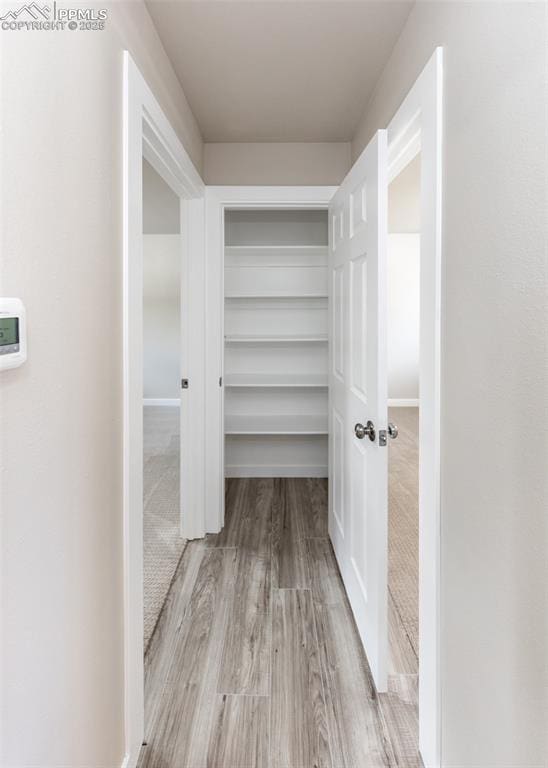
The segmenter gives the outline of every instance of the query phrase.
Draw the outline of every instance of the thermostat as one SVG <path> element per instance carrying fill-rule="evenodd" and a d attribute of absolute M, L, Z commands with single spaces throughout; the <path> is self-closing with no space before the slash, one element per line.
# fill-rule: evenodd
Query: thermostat
<path fill-rule="evenodd" d="M 21 300 L 14 298 L 0 298 L 0 370 L 14 368 L 22 364 L 27 358 L 25 310 Z"/>

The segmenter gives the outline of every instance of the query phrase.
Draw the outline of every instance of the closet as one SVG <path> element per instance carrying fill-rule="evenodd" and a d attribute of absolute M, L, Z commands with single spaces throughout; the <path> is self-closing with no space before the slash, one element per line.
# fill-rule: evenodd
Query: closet
<path fill-rule="evenodd" d="M 327 476 L 328 455 L 327 350 L 328 314 L 327 283 L 328 227 L 327 210 L 225 210 L 224 257 L 224 379 L 225 473 L 227 477 Z"/>

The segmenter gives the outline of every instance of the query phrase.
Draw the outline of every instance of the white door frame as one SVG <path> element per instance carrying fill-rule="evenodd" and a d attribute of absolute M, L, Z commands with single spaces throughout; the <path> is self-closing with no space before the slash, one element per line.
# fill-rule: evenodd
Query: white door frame
<path fill-rule="evenodd" d="M 143 237 L 142 206 L 142 160 L 144 156 L 181 200 L 181 315 L 181 348 L 183 352 L 183 376 L 190 378 L 190 387 L 181 398 L 181 433 L 184 437 L 181 450 L 181 481 L 188 494 L 185 498 L 182 528 L 188 538 L 203 536 L 204 458 L 203 422 L 204 330 L 204 183 L 130 55 L 124 51 L 123 116 L 123 508 L 124 652 L 125 768 L 136 767 L 144 731 L 143 602 L 143 500 L 143 437 L 142 418 L 143 396 L 143 311 L 142 241 Z"/>
<path fill-rule="evenodd" d="M 206 244 L 206 281 L 207 285 L 206 308 L 206 338 L 207 342 L 206 379 L 206 475 L 208 479 L 205 501 L 206 515 L 206 532 L 216 533 L 221 530 L 224 520 L 224 388 L 218 385 L 223 376 L 224 358 L 224 210 L 251 209 L 327 209 L 330 201 L 337 188 L 329 186 L 207 186 L 206 191 L 206 219 L 207 223 Z"/>
<path fill-rule="evenodd" d="M 443 49 L 439 46 L 435 51 L 388 126 L 388 162 L 389 182 L 420 152 L 421 158 L 420 331 L 419 537 L 419 738 L 421 755 L 426 768 L 439 768 L 441 760 L 440 590 L 440 549 L 441 521 L 440 508 L 441 464 L 440 454 L 441 414 L 440 382 L 441 378 L 442 286 L 442 117 Z"/>

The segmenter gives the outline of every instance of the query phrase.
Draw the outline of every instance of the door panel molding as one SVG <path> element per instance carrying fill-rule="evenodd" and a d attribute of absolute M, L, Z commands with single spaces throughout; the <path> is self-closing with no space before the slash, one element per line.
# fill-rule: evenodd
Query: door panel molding
<path fill-rule="evenodd" d="M 378 692 L 387 690 L 387 452 L 378 442 L 355 430 L 355 425 L 373 421 L 378 429 L 387 427 L 386 338 L 387 152 L 387 133 L 380 129 L 364 150 L 341 185 L 332 203 L 330 219 L 335 230 L 331 239 L 330 264 L 333 277 L 331 299 L 335 307 L 332 330 L 330 392 L 331 413 L 342 413 L 344 454 L 342 458 L 331 451 L 330 474 L 331 481 L 338 462 L 342 462 L 342 493 L 345 512 L 343 522 L 335 518 L 334 481 L 329 492 L 329 527 L 335 552 L 359 632 Z M 343 377 L 335 375 L 341 366 L 334 358 L 343 346 Z M 330 443 L 335 444 L 335 421 L 333 417 L 330 426 Z M 338 301 L 343 308 L 342 323 L 336 310 Z M 339 325 L 343 330 L 343 345 L 338 341 Z M 335 280 L 335 274 L 342 272 L 343 280 Z"/>

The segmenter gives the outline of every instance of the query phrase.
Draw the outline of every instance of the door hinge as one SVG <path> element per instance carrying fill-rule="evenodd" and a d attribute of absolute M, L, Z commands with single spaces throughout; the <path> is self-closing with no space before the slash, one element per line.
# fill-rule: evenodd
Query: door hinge
<path fill-rule="evenodd" d="M 222 383 L 223 379 L 222 377 L 223 376 L 219 377 L 219 387 L 222 387 Z"/>
<path fill-rule="evenodd" d="M 189 387 L 189 379 L 185 378 L 181 379 L 181 388 L 184 389 L 188 389 Z"/>

